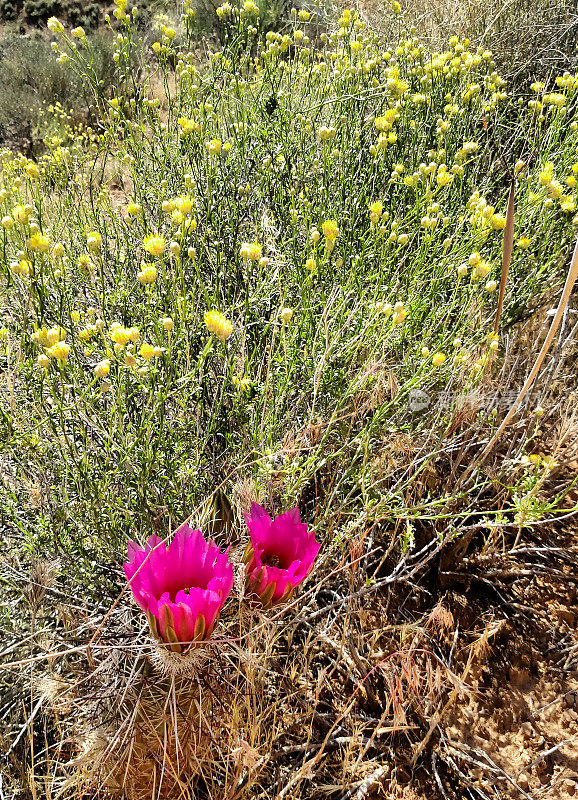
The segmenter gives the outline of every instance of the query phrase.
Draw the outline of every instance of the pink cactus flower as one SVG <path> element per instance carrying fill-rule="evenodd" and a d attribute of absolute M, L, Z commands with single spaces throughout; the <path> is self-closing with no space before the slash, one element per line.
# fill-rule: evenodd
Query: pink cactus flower
<path fill-rule="evenodd" d="M 258 595 L 263 605 L 267 607 L 287 600 L 296 586 L 306 578 L 320 549 L 320 545 L 316 542 L 314 532 L 308 531 L 307 523 L 302 523 L 299 510 L 294 508 L 272 519 L 264 508 L 252 502 L 250 514 L 245 514 L 245 519 L 250 532 L 251 541 L 245 552 L 244 561 L 247 565 L 246 570 L 248 591 Z"/>
<path fill-rule="evenodd" d="M 124 564 L 124 571 L 136 601 L 147 616 L 152 633 L 155 637 L 168 644 L 171 650 L 182 652 L 192 643 L 209 639 L 218 620 L 221 609 L 231 590 L 233 583 L 233 571 L 226 552 L 221 552 L 214 542 L 205 540 L 200 530 L 194 530 L 184 524 L 177 532 L 168 548 L 160 538 L 154 535 L 149 538 L 145 546 L 141 547 L 132 541 L 128 543 L 128 562 Z"/>

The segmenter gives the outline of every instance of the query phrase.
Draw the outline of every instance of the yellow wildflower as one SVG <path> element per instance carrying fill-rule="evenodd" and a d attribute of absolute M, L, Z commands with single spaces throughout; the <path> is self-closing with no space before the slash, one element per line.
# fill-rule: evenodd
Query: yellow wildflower
<path fill-rule="evenodd" d="M 44 253 L 49 251 L 50 245 L 49 238 L 39 232 L 30 237 L 29 242 L 29 246 L 31 250 Z"/>
<path fill-rule="evenodd" d="M 180 117 L 177 122 L 181 129 L 181 134 L 184 136 L 193 133 L 200 133 L 202 130 L 202 125 L 194 120 L 189 119 L 184 117 Z"/>
<path fill-rule="evenodd" d="M 125 345 L 130 341 L 129 330 L 118 323 L 113 323 L 110 328 L 109 333 L 111 340 L 116 344 L 121 346 Z"/>
<path fill-rule="evenodd" d="M 40 172 L 38 167 L 36 163 L 30 162 L 26 167 L 25 171 L 29 177 L 36 179 L 40 178 Z"/>
<path fill-rule="evenodd" d="M 94 369 L 94 373 L 97 378 L 104 377 L 109 374 L 110 370 L 111 363 L 109 359 L 104 359 L 97 363 Z"/>
<path fill-rule="evenodd" d="M 212 310 L 205 313 L 204 317 L 205 323 L 209 331 L 217 336 L 223 342 L 233 333 L 233 325 L 220 311 Z"/>
<path fill-rule="evenodd" d="M 135 202 L 129 202 L 126 209 L 126 213 L 131 217 L 143 216 L 143 209 L 141 205 Z"/>
<path fill-rule="evenodd" d="M 164 253 L 165 245 L 165 240 L 163 236 L 156 234 L 149 234 L 144 237 L 143 244 L 145 250 L 150 254 L 154 256 L 160 256 Z"/>
<path fill-rule="evenodd" d="M 64 28 L 63 24 L 59 21 L 57 17 L 53 16 L 48 19 L 47 28 L 53 33 L 60 34 L 64 34 Z"/>
<path fill-rule="evenodd" d="M 143 342 L 140 349 L 140 354 L 145 360 L 149 360 L 153 358 L 155 349 L 152 345 Z"/>
<path fill-rule="evenodd" d="M 262 252 L 262 246 L 256 241 L 252 243 L 245 243 L 241 245 L 240 252 L 241 257 L 245 260 L 257 261 L 261 258 Z"/>
<path fill-rule="evenodd" d="M 214 139 L 207 142 L 206 145 L 209 154 L 214 156 L 220 154 L 222 147 L 222 143 L 219 139 Z"/>
<path fill-rule="evenodd" d="M 32 207 L 28 206 L 16 205 L 12 211 L 12 215 L 16 221 L 22 224 L 26 224 L 30 221 L 30 217 L 32 213 Z"/>
<path fill-rule="evenodd" d="M 47 350 L 47 354 L 52 358 L 62 361 L 62 362 L 66 362 L 71 350 L 71 346 L 64 342 L 61 341 L 57 342 Z"/>
<path fill-rule="evenodd" d="M 90 231 L 87 236 L 87 243 L 88 249 L 94 252 L 99 250 L 102 245 L 102 237 L 100 233 L 96 231 Z"/>
<path fill-rule="evenodd" d="M 141 269 L 137 275 L 138 281 L 142 284 L 150 284 L 155 282 L 157 278 L 158 272 L 157 268 L 152 264 L 144 263 L 144 261 L 141 265 Z"/>
<path fill-rule="evenodd" d="M 330 219 L 323 222 L 322 226 L 322 230 L 323 234 L 328 242 L 335 242 L 339 234 L 339 229 L 336 222 Z"/>

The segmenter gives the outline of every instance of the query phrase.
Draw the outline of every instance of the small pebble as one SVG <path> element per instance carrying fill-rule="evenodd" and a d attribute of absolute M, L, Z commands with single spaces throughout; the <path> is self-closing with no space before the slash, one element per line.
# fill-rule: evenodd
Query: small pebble
<path fill-rule="evenodd" d="M 534 728 L 530 722 L 525 722 L 520 725 L 520 730 L 524 738 L 531 739 L 534 734 Z"/>
<path fill-rule="evenodd" d="M 528 777 L 525 771 L 517 778 L 517 783 L 520 788 L 525 791 L 528 789 L 529 783 Z"/>

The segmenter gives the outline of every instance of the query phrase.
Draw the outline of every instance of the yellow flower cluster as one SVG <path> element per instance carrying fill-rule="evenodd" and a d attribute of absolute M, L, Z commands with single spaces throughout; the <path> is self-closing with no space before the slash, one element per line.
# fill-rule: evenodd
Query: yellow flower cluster
<path fill-rule="evenodd" d="M 136 343 L 140 337 L 140 330 L 136 327 L 125 328 L 118 321 L 111 324 L 109 331 L 109 335 L 111 339 L 116 345 L 123 346 L 127 345 L 129 342 Z"/>
<path fill-rule="evenodd" d="M 137 278 L 140 283 L 144 285 L 153 283 L 157 280 L 158 271 L 154 264 L 151 264 L 143 262 L 141 265 L 141 270 L 137 274 Z"/>
<path fill-rule="evenodd" d="M 262 246 L 256 241 L 252 243 L 245 243 L 241 245 L 240 251 L 240 255 L 243 260 L 248 261 L 257 261 L 261 258 L 262 254 Z"/>
<path fill-rule="evenodd" d="M 178 225 L 183 225 L 188 230 L 195 230 L 197 226 L 196 220 L 191 214 L 194 208 L 194 199 L 187 195 L 181 195 L 162 202 L 162 209 L 164 213 L 170 214 L 173 224 Z"/>
<path fill-rule="evenodd" d="M 331 127 L 321 126 L 318 132 L 319 137 L 322 142 L 328 142 L 333 140 L 336 135 L 336 131 L 335 127 Z"/>
<path fill-rule="evenodd" d="M 210 155 L 215 156 L 220 154 L 223 146 L 221 140 L 217 139 L 214 139 L 206 142 L 206 148 Z"/>
<path fill-rule="evenodd" d="M 163 255 L 166 243 L 163 236 L 156 234 L 149 234 L 144 237 L 143 244 L 145 250 L 151 255 L 159 257 Z"/>
<path fill-rule="evenodd" d="M 221 312 L 214 310 L 210 310 L 204 314 L 205 323 L 209 331 L 217 336 L 223 342 L 233 333 L 233 325 Z"/>
<path fill-rule="evenodd" d="M 38 329 L 34 332 L 32 337 L 34 342 L 45 348 L 50 348 L 57 343 L 64 340 L 66 336 L 66 331 L 61 327 L 57 326 L 50 328 L 42 328 Z"/>
<path fill-rule="evenodd" d="M 151 360 L 153 358 L 157 358 L 163 353 L 163 348 L 158 346 L 154 346 L 148 343 L 143 342 L 141 346 L 139 351 L 142 358 L 147 361 Z"/>
<path fill-rule="evenodd" d="M 216 10 L 217 15 L 219 19 L 223 19 L 231 14 L 233 9 L 230 3 L 226 2 L 219 6 Z"/>
<path fill-rule="evenodd" d="M 193 133 L 202 133 L 202 124 L 194 120 L 184 117 L 180 117 L 177 121 L 181 129 L 181 135 L 185 136 L 189 135 Z"/>
<path fill-rule="evenodd" d="M 53 16 L 48 19 L 47 26 L 49 30 L 53 33 L 58 34 L 64 34 L 64 28 L 63 24 L 59 21 L 57 17 Z"/>
<path fill-rule="evenodd" d="M 97 335 L 99 331 L 99 327 L 93 323 L 89 323 L 87 326 L 78 332 L 78 338 L 84 343 L 88 343 L 93 337 Z"/>
<path fill-rule="evenodd" d="M 68 358 L 71 351 L 71 346 L 63 341 L 57 342 L 51 347 L 46 350 L 46 354 L 51 358 L 64 362 L 66 362 Z"/>
<path fill-rule="evenodd" d="M 576 198 L 574 195 L 565 193 L 564 185 L 555 176 L 555 164 L 551 161 L 547 161 L 538 174 L 538 181 L 540 186 L 545 190 L 547 197 L 546 203 L 551 205 L 556 199 L 562 211 L 566 213 L 573 213 L 576 209 Z M 566 179 L 567 187 L 572 188 L 576 185 L 576 181 L 572 179 L 576 173 Z M 570 178 L 570 182 L 568 184 L 568 178 Z"/>
<path fill-rule="evenodd" d="M 109 374 L 111 365 L 110 359 L 104 359 L 97 363 L 94 369 L 94 373 L 97 378 L 101 378 L 106 376 Z"/>
<path fill-rule="evenodd" d="M 495 207 L 487 203 L 486 199 L 480 195 L 479 191 L 475 191 L 466 204 L 467 209 L 472 212 L 470 218 L 470 223 L 475 227 L 482 229 L 502 230 L 505 228 L 506 220 L 504 215 L 495 211 Z"/>
<path fill-rule="evenodd" d="M 471 254 L 468 259 L 468 263 L 472 269 L 472 279 L 477 280 L 486 277 L 492 269 L 491 264 L 487 261 L 483 259 L 480 253 L 476 251 Z"/>
<path fill-rule="evenodd" d="M 479 150 L 479 143 L 474 141 L 466 141 L 458 151 L 456 154 L 456 161 L 458 164 L 462 164 L 465 162 Z"/>
<path fill-rule="evenodd" d="M 454 175 L 448 172 L 446 165 L 442 163 L 439 166 L 437 171 L 436 180 L 437 184 L 441 187 L 443 187 L 447 185 L 453 181 Z"/>
<path fill-rule="evenodd" d="M 34 331 L 32 338 L 34 342 L 45 349 L 44 353 L 39 355 L 38 360 L 39 367 L 47 368 L 52 358 L 65 364 L 72 349 L 70 345 L 65 342 L 66 332 L 61 326 L 49 328 L 41 328 Z"/>
<path fill-rule="evenodd" d="M 369 204 L 369 208 L 370 222 L 376 225 L 379 221 L 383 212 L 383 201 L 378 200 Z"/>
<path fill-rule="evenodd" d="M 98 251 L 102 245 L 102 237 L 100 233 L 96 231 L 90 231 L 87 236 L 87 243 L 88 249 L 94 252 Z"/>
<path fill-rule="evenodd" d="M 335 242 L 339 235 L 339 229 L 336 222 L 330 219 L 323 222 L 322 227 L 322 231 L 326 241 L 326 248 L 330 253 L 334 248 Z"/>
<path fill-rule="evenodd" d="M 375 118 L 374 123 L 377 130 L 381 133 L 390 131 L 395 121 L 399 115 L 399 106 L 397 105 L 393 108 L 388 110 L 382 115 Z"/>
<path fill-rule="evenodd" d="M 399 301 L 393 305 L 393 312 L 392 321 L 394 325 L 397 325 L 403 323 L 407 317 L 409 312 L 406 308 L 403 302 Z"/>
<path fill-rule="evenodd" d="M 26 174 L 30 177 L 37 180 L 40 176 L 40 170 L 35 162 L 29 162 L 25 168 Z"/>
<path fill-rule="evenodd" d="M 22 205 L 18 204 L 13 208 L 12 212 L 12 216 L 16 222 L 25 225 L 29 223 L 31 216 L 33 212 L 33 208 L 30 204 Z"/>
<path fill-rule="evenodd" d="M 139 217 L 143 216 L 143 210 L 142 205 L 130 200 L 126 207 L 126 215 L 128 218 Z"/>
<path fill-rule="evenodd" d="M 28 242 L 29 246 L 31 250 L 36 252 L 45 253 L 49 251 L 50 247 L 50 242 L 47 236 L 40 233 L 34 233 L 30 238 Z"/>

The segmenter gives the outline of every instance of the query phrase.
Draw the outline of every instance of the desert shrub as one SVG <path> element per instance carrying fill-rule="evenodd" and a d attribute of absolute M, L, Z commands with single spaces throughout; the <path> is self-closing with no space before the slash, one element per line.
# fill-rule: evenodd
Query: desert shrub
<path fill-rule="evenodd" d="M 85 3 L 78 0 L 68 0 L 63 8 L 63 14 L 65 15 L 67 22 L 70 26 L 81 26 L 87 29 L 97 28 L 99 24 L 101 16 L 101 7 L 96 3 Z"/>
<path fill-rule="evenodd" d="M 15 0 L 0 0 L 0 19 L 7 21 L 13 21 L 17 18 L 19 11 L 19 3 Z"/>
<path fill-rule="evenodd" d="M 94 113 L 93 97 L 87 94 L 82 77 L 56 62 L 48 42 L 42 37 L 23 37 L 15 35 L 7 35 L 0 42 L 0 68 L 2 75 L 0 86 L 0 142 L 29 151 L 40 148 L 43 134 L 41 109 L 58 103 L 69 111 L 72 122 L 87 121 Z M 111 57 L 113 44 L 108 36 L 97 36 L 92 39 L 93 69 L 97 80 L 102 82 L 102 91 L 105 92 L 113 73 Z"/>
<path fill-rule="evenodd" d="M 575 453 L 553 449 L 543 415 L 556 415 L 561 445 L 576 424 L 565 389 L 576 381 L 559 354 L 576 333 L 571 316 L 548 371 L 553 400 L 519 415 L 500 451 L 481 465 L 478 458 L 512 401 L 509 397 L 543 335 L 543 315 L 535 314 L 520 357 L 514 327 L 532 305 L 555 304 L 578 226 L 578 75 L 567 73 L 520 88 L 505 83 L 488 48 L 456 34 L 435 49 L 406 28 L 396 0 L 391 2 L 389 50 L 354 11 L 321 21 L 303 9 L 288 17 L 286 30 L 266 30 L 262 11 L 252 0 L 216 9 L 224 45 L 199 63 L 194 14 L 186 2 L 182 24 L 160 19 L 159 41 L 148 42 L 117 0 L 114 49 L 102 64 L 95 40 L 52 19 L 54 69 L 35 40 L 2 51 L 2 71 L 22 105 L 39 96 L 49 97 L 37 126 L 46 132 L 42 154 L 0 152 L 0 524 L 8 552 L 0 566 L 4 666 L 7 796 L 17 795 L 16 780 L 35 797 L 109 795 L 193 797 L 369 796 L 388 763 L 429 769 L 424 750 L 459 689 L 477 686 L 484 658 L 506 660 L 498 645 L 495 609 L 524 611 L 523 631 L 533 623 L 524 586 L 551 573 L 543 552 L 558 551 L 555 572 L 566 585 L 569 549 L 556 547 L 549 526 L 569 517 Z M 221 542 L 228 538 L 238 580 L 214 641 L 197 650 L 207 630 L 200 614 L 179 638 L 164 605 L 164 645 L 149 643 L 143 616 L 132 614 L 120 589 L 127 541 L 168 534 L 187 516 Z M 243 549 L 252 561 L 240 515 L 255 498 L 276 511 L 297 506 L 323 546 L 310 587 L 270 615 L 244 596 Z M 514 249 L 498 335 L 494 331 L 509 185 L 515 185 Z M 496 591 L 495 607 L 473 604 L 465 630 L 431 594 L 453 595 L 463 580 L 469 600 Z M 175 595 L 177 569 L 159 561 L 148 576 Z M 178 545 L 173 560 L 187 567 L 201 555 Z M 540 638 L 550 651 L 551 601 Z M 488 579 L 494 571 L 517 579 L 511 587 Z M 459 550 L 470 545 L 477 555 L 465 563 Z M 267 551 L 270 568 L 288 555 Z M 271 603 L 277 583 L 259 593 Z M 255 563 L 247 588 L 261 580 Z M 4 116 L 20 113 L 14 98 Z M 154 637 L 160 616 L 147 619 Z"/>
<path fill-rule="evenodd" d="M 576 69 L 578 62 L 578 11 L 575 3 L 568 0 L 516 0 L 508 3 L 494 2 L 463 2 L 422 0 L 403 6 L 406 25 L 415 27 L 416 32 L 433 46 L 437 46 L 451 35 L 468 36 L 474 44 L 484 46 L 492 50 L 497 65 L 503 75 L 521 87 L 533 77 L 548 77 L 552 74 Z M 387 38 L 396 35 L 385 16 L 374 11 L 372 5 L 368 4 L 366 11 L 372 25 Z"/>
<path fill-rule="evenodd" d="M 101 12 L 97 3 L 90 3 L 85 6 L 83 14 L 80 20 L 81 25 L 86 28 L 97 28 L 99 24 Z"/>
<path fill-rule="evenodd" d="M 188 23 L 188 30 L 195 37 L 200 37 L 210 35 L 214 37 L 223 44 L 227 41 L 230 35 L 230 27 L 223 18 L 216 12 L 221 5 L 215 0 L 196 0 L 194 12 Z M 257 4 L 260 13 L 253 21 L 259 31 L 264 33 L 268 31 L 283 32 L 290 29 L 291 25 L 290 11 L 292 4 L 287 0 L 261 0 Z"/>
<path fill-rule="evenodd" d="M 332 34 L 311 42 L 302 27 L 312 23 L 306 11 L 293 17 L 291 33 L 257 36 L 259 9 L 248 1 L 240 11 L 224 4 L 218 15 L 230 27 L 226 46 L 199 69 L 187 43 L 187 31 L 165 26 L 153 49 L 155 61 L 141 79 L 131 65 L 144 61 L 131 21 L 120 19 L 113 60 L 115 96 L 102 95 L 91 40 L 71 38 L 53 21 L 61 61 L 82 80 L 101 119 L 98 131 L 51 135 L 38 163 L 5 152 L 2 163 L 2 303 L 6 320 L 0 368 L 14 379 L 2 385 L 4 447 L 13 480 L 4 486 L 10 531 L 18 538 L 24 529 L 30 546 L 72 556 L 71 567 L 82 580 L 107 580 L 106 562 L 117 558 L 127 536 L 173 526 L 222 481 L 252 480 L 258 493 L 273 492 L 282 504 L 299 502 L 321 531 L 327 525 L 338 540 L 361 514 L 366 524 L 394 513 L 410 521 L 437 512 L 439 497 L 422 495 L 419 502 L 367 466 L 393 436 L 443 435 L 452 403 L 436 407 L 436 414 L 416 415 L 408 403 L 414 390 L 434 398 L 446 385 L 469 391 L 500 365 L 500 343 L 492 334 L 510 172 L 517 166 L 515 244 L 502 325 L 512 325 L 533 297 L 558 286 L 576 226 L 577 77 L 563 74 L 552 86 L 534 85 L 531 101 L 509 92 L 488 51 L 454 36 L 441 51 L 430 51 L 410 33 L 401 34 L 395 47 L 387 51 L 354 12 L 345 11 Z M 330 520 L 338 501 L 341 533 Z M 411 525 L 403 547 L 412 547 Z"/>
<path fill-rule="evenodd" d="M 32 24 L 38 24 L 45 21 L 52 15 L 60 14 L 62 10 L 62 3 L 58 0 L 25 0 L 23 7 L 24 13 L 28 22 Z"/>

